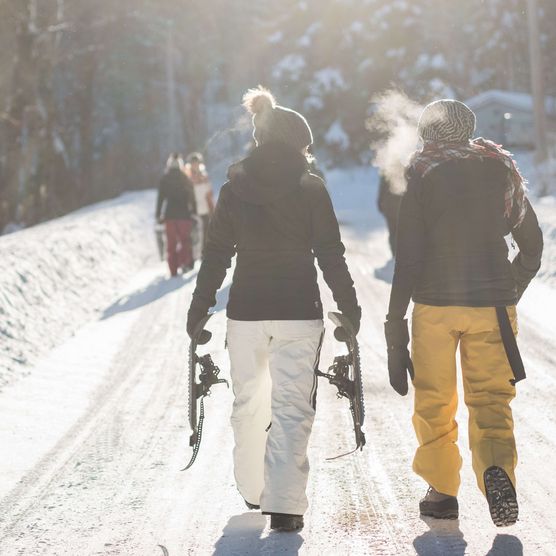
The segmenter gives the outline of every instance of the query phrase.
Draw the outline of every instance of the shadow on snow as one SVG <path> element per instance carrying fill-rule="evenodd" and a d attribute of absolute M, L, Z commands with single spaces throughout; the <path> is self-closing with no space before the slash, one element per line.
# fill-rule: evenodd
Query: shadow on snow
<path fill-rule="evenodd" d="M 267 523 L 267 518 L 261 514 L 249 512 L 238 515 L 232 516 L 223 530 L 222 535 L 215 545 L 213 556 L 257 556 L 261 554 L 281 554 L 291 556 L 297 555 L 304 541 L 303 537 L 297 533 L 270 532 L 267 537 L 261 538 L 263 532 Z"/>
<path fill-rule="evenodd" d="M 422 521 L 426 523 L 431 530 L 418 537 L 413 541 L 413 545 L 416 551 L 419 556 L 462 556 L 466 553 L 467 543 L 459 526 L 459 520 L 438 520 L 433 518 L 421 517 Z M 485 556 L 523 556 L 523 547 L 521 542 L 516 536 L 505 534 L 499 534 L 494 538 L 493 545 Z"/>
<path fill-rule="evenodd" d="M 459 526 L 459 520 L 438 520 L 433 518 L 421 517 L 421 520 L 427 524 L 430 530 L 414 540 L 413 544 L 416 551 L 419 556 L 439 556 L 443 555 L 458 556 L 462 556 L 465 554 L 467 543 Z"/>
<path fill-rule="evenodd" d="M 492 547 L 489 551 L 486 556 L 523 556 L 523 546 L 519 538 L 508 534 L 498 534 L 495 538 Z"/>
<path fill-rule="evenodd" d="M 130 294 L 122 297 L 105 309 L 102 315 L 101 320 L 107 319 L 119 313 L 134 310 L 147 305 L 183 287 L 196 278 L 197 274 L 192 272 L 185 275 L 179 275 L 170 279 L 163 277 L 157 277 L 154 281 L 144 288 Z"/>

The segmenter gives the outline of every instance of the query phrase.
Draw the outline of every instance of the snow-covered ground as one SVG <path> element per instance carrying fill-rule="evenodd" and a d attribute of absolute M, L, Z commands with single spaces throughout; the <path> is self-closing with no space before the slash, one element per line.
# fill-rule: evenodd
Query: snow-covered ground
<path fill-rule="evenodd" d="M 540 176 L 534 161 L 534 152 L 530 151 L 516 151 L 515 156 L 516 160 L 522 173 L 529 182 L 530 195 L 536 212 L 544 234 L 545 248 L 543 255 L 543 262 L 539 273 L 539 277 L 543 282 L 556 288 L 556 194 L 543 197 L 537 197 L 540 187 Z M 549 191 L 556 192 L 555 174 L 551 177 L 549 172 L 548 178 L 551 183 L 546 184 Z"/>
<path fill-rule="evenodd" d="M 2 265 L 0 280 L 0 389 L 26 372 L 43 355 L 69 338 L 73 333 L 107 307 L 118 291 L 146 264 L 152 264 L 156 256 L 152 217 L 154 213 L 154 192 L 126 193 L 114 200 L 87 207 L 62 218 L 5 236 L 0 237 L 0 258 Z"/>
<path fill-rule="evenodd" d="M 187 345 L 185 315 L 194 285 L 195 272 L 169 280 L 165 264 L 158 262 L 152 229 L 153 192 L 130 194 L 30 230 L 0 238 L 0 249 L 7 267 L 0 277 L 1 331 L 0 368 L 8 379 L 0 395 L 0 555 L 162 555 L 161 544 L 173 555 L 272 555 L 276 554 L 355 555 L 511 555 L 556 553 L 556 476 L 550 468 L 556 446 L 555 365 L 556 259 L 556 207 L 552 198 L 535 204 L 545 233 L 546 252 L 543 276 L 525 294 L 521 304 L 520 342 L 529 376 L 520 386 L 514 409 L 519 450 L 518 485 L 521 513 L 516 527 L 495 529 L 471 473 L 466 434 L 466 409 L 461 406 L 459 416 L 464 467 L 459 521 L 441 522 L 420 518 L 416 506 L 426 487 L 410 470 L 415 441 L 411 425 L 412 399 L 398 397 L 388 386 L 382 327 L 389 289 L 389 256 L 384 225 L 375 207 L 376 175 L 370 169 L 360 168 L 327 173 L 364 314 L 360 337 L 365 377 L 367 446 L 362 452 L 330 462 L 325 459 L 347 450 L 353 443 L 347 406 L 327 383 L 320 383 L 317 417 L 310 445 L 311 472 L 306 527 L 298 534 L 270 534 L 265 516 L 246 510 L 234 486 L 231 462 L 232 437 L 228 420 L 233 394 L 223 386 L 216 387 L 206 405 L 205 435 L 198 460 L 189 471 L 179 472 L 189 458 L 185 370 Z M 224 375 L 229 375 L 224 343 L 226 286 L 210 325 L 215 336 L 208 347 Z M 324 368 L 341 347 L 328 335 L 321 359 Z M 14 354 L 32 364 L 13 364 Z M 328 294 L 324 305 L 333 308 Z"/>

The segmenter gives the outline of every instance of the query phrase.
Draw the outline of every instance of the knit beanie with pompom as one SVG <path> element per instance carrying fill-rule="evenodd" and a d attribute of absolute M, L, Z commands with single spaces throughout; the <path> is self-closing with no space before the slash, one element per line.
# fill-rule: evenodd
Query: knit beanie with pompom
<path fill-rule="evenodd" d="M 259 86 L 246 92 L 243 98 L 243 105 L 253 117 L 253 136 L 258 145 L 270 142 L 281 142 L 301 150 L 312 144 L 313 138 L 311 130 L 305 118 L 296 111 L 277 105 L 275 98 L 269 90 Z"/>
<path fill-rule="evenodd" d="M 418 135 L 426 142 L 440 142 L 463 143 L 468 142 L 472 137 L 475 131 L 476 119 L 475 115 L 471 109 L 463 103 L 456 100 L 446 99 L 442 99 L 431 103 L 426 106 L 421 115 L 418 125 Z"/>

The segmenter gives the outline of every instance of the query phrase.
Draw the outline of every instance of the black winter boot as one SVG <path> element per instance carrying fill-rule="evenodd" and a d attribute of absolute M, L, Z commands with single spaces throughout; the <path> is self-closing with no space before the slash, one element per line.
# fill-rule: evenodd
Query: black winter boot
<path fill-rule="evenodd" d="M 277 531 L 297 531 L 302 529 L 304 525 L 303 516 L 299 515 L 276 513 L 270 513 L 271 519 L 270 524 L 270 528 Z"/>
<path fill-rule="evenodd" d="M 459 509 L 458 502 L 456 497 L 440 493 L 430 486 L 425 496 L 419 503 L 420 515 L 432 517 L 439 519 L 457 519 L 459 516 Z"/>
<path fill-rule="evenodd" d="M 501 527 L 515 524 L 518 518 L 518 506 L 515 489 L 510 479 L 504 469 L 496 466 L 490 466 L 484 473 L 484 480 L 486 495 L 492 520 L 496 526 Z"/>
<path fill-rule="evenodd" d="M 260 509 L 260 505 L 253 504 L 244 499 L 244 501 L 246 505 L 249 510 L 258 510 Z"/>

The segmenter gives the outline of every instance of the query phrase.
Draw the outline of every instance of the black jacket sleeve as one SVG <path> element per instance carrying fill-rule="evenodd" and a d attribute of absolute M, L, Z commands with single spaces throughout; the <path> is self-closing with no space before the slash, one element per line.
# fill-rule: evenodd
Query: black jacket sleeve
<path fill-rule="evenodd" d="M 165 182 L 164 178 L 162 178 L 159 184 L 157 199 L 156 208 L 155 218 L 158 220 L 160 217 L 163 203 L 166 197 L 165 188 Z"/>
<path fill-rule="evenodd" d="M 231 193 L 227 185 L 223 185 L 209 227 L 207 241 L 203 254 L 203 260 L 199 271 L 195 290 L 193 294 L 192 307 L 201 312 L 206 311 L 216 304 L 216 293 L 222 284 L 227 270 L 231 265 L 231 261 L 236 251 L 236 238 L 233 224 L 229 209 L 229 201 Z"/>
<path fill-rule="evenodd" d="M 316 177 L 311 177 L 312 202 L 311 219 L 311 240 L 312 248 L 326 283 L 332 291 L 333 297 L 340 311 L 348 316 L 359 317 L 360 313 L 353 281 L 348 269 L 344 255 L 345 251 L 341 238 L 338 224 L 330 197 L 323 181 Z"/>
<path fill-rule="evenodd" d="M 404 318 L 412 295 L 423 268 L 425 248 L 425 227 L 422 203 L 420 197 L 421 179 L 414 175 L 408 181 L 407 190 L 402 199 L 399 212 L 397 234 L 396 260 L 387 320 L 400 320 Z"/>
<path fill-rule="evenodd" d="M 512 235 L 519 248 L 519 252 L 512 263 L 512 271 L 516 284 L 518 299 L 521 298 L 522 294 L 538 271 L 540 267 L 543 248 L 543 239 L 542 232 L 538 223 L 537 217 L 528 199 L 526 199 L 527 208 L 524 219 L 520 225 L 512 230 Z"/>

